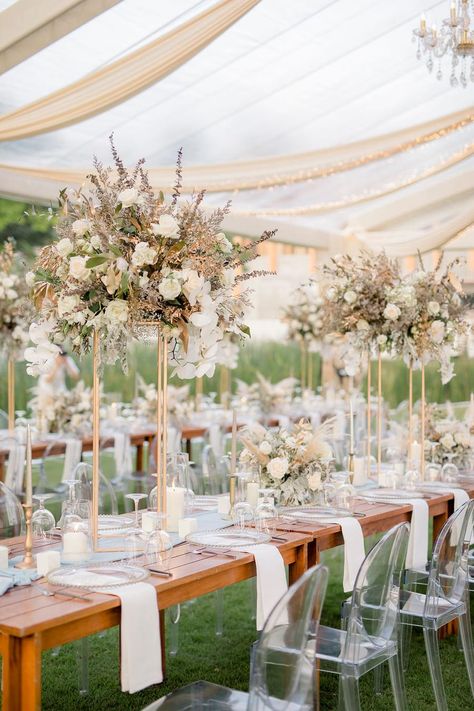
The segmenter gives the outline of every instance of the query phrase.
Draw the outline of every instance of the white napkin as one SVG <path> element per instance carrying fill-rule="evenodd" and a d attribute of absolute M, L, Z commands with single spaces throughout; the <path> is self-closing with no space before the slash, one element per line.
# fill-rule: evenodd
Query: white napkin
<path fill-rule="evenodd" d="M 469 494 L 463 489 L 457 488 L 443 482 L 433 482 L 431 483 L 424 483 L 421 487 L 425 490 L 441 494 L 447 493 L 454 495 L 454 511 L 469 500 Z"/>
<path fill-rule="evenodd" d="M 428 537 L 429 515 L 429 507 L 427 501 L 421 498 L 405 499 L 384 499 L 383 495 L 375 500 L 381 502 L 403 504 L 411 505 L 413 509 L 412 514 L 406 561 L 406 568 L 411 569 L 425 569 L 428 561 Z"/>
<path fill-rule="evenodd" d="M 256 626 L 258 631 L 262 629 L 268 616 L 282 596 L 287 592 L 288 586 L 284 562 L 281 554 L 276 546 L 268 544 L 261 544 L 254 546 L 238 548 L 238 550 L 252 554 L 255 560 L 256 570 L 257 603 Z"/>
<path fill-rule="evenodd" d="M 358 519 L 354 517 L 335 517 L 330 519 L 324 518 L 324 522 L 334 523 L 340 525 L 342 534 L 344 541 L 344 563 L 343 586 L 344 592 L 352 592 L 357 574 L 365 558 L 364 538 L 361 525 Z"/>
<path fill-rule="evenodd" d="M 148 583 L 141 582 L 112 588 L 103 588 L 101 592 L 117 596 L 121 601 L 121 688 L 123 692 L 135 693 L 149 686 L 161 683 L 163 678 L 160 632 L 160 623 L 156 592 L 153 586 Z"/>
<path fill-rule="evenodd" d="M 82 448 L 82 441 L 78 439 L 69 439 L 66 443 L 63 471 L 62 480 L 63 483 L 70 479 L 71 479 L 72 473 L 81 460 Z"/>

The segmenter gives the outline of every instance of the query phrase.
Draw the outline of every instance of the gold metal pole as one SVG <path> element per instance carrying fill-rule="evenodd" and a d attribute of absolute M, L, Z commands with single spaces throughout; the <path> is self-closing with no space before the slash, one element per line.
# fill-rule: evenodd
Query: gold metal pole
<path fill-rule="evenodd" d="M 378 398 L 377 403 L 377 469 L 378 479 L 380 479 L 381 474 L 382 452 L 382 361 L 381 352 L 379 349 L 378 356 L 377 387 Z"/>
<path fill-rule="evenodd" d="M 409 372 L 409 401 L 408 405 L 409 409 L 408 418 L 408 459 L 407 466 L 410 467 L 412 459 L 413 428 L 413 365 L 410 359 Z"/>
<path fill-rule="evenodd" d="M 370 349 L 368 353 L 367 386 L 367 475 L 370 479 L 371 471 L 371 364 Z"/>
<path fill-rule="evenodd" d="M 167 398 L 168 376 L 168 342 L 166 338 L 163 338 L 163 452 L 162 471 L 163 481 L 162 485 L 163 489 L 163 506 L 162 510 L 166 515 L 167 509 L 167 462 L 168 430 L 167 419 L 168 421 Z"/>
<path fill-rule="evenodd" d="M 15 364 L 14 359 L 10 357 L 8 360 L 7 372 L 8 394 L 8 428 L 10 432 L 13 432 L 15 428 Z"/>
<path fill-rule="evenodd" d="M 195 402 L 196 410 L 199 410 L 202 402 L 203 388 L 203 379 L 202 377 L 198 377 L 195 381 Z"/>
<path fill-rule="evenodd" d="M 156 411 L 157 421 L 156 448 L 156 465 L 157 487 L 157 512 L 162 513 L 162 492 L 161 469 L 162 433 L 162 360 L 163 356 L 162 347 L 162 338 L 158 328 L 157 339 L 157 413 Z"/>
<path fill-rule="evenodd" d="M 93 440 L 92 444 L 93 450 L 92 473 L 92 537 L 94 548 L 97 549 L 98 535 L 99 495 L 99 475 L 100 439 L 100 392 L 99 369 L 99 333 L 94 329 L 93 338 L 93 390 L 92 394 L 93 398 L 92 407 L 92 436 Z"/>
<path fill-rule="evenodd" d="M 424 481 L 425 465 L 425 457 L 424 453 L 425 439 L 425 406 L 426 402 L 425 381 L 425 366 L 422 362 L 421 369 L 421 417 L 420 430 L 421 434 L 420 439 L 421 439 L 420 464 L 420 470 L 421 480 Z"/>

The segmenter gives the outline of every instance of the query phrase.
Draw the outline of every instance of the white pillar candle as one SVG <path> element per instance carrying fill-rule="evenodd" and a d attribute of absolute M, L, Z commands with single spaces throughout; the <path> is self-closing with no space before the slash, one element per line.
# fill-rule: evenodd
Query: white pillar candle
<path fill-rule="evenodd" d="M 354 457 L 353 461 L 354 463 L 353 482 L 354 486 L 360 486 L 366 483 L 367 479 L 367 472 L 366 461 L 365 457 Z"/>
<path fill-rule="evenodd" d="M 179 520 L 178 525 L 178 533 L 180 538 L 185 538 L 189 534 L 194 532 L 198 530 L 198 524 L 197 519 L 193 518 L 184 518 Z"/>
<path fill-rule="evenodd" d="M 258 482 L 249 482 L 247 485 L 246 495 L 247 501 L 254 509 L 258 505 L 259 490 L 259 486 Z"/>
<path fill-rule="evenodd" d="M 88 537 L 85 532 L 78 530 L 76 531 L 68 531 L 63 534 L 63 544 L 62 559 L 67 562 L 77 562 L 87 560 L 90 555 Z"/>
<path fill-rule="evenodd" d="M 412 441 L 411 456 L 411 460 L 412 461 L 408 462 L 408 467 L 418 469 L 421 456 L 421 444 L 416 441 Z"/>
<path fill-rule="evenodd" d="M 157 512 L 153 511 L 145 511 L 142 515 L 141 524 L 142 530 L 149 533 L 154 531 L 159 528 L 161 518 Z"/>
<path fill-rule="evenodd" d="M 7 571 L 8 569 L 8 561 L 9 551 L 7 546 L 0 545 L 0 570 L 3 571 Z"/>
<path fill-rule="evenodd" d="M 217 503 L 218 509 L 218 513 L 221 514 L 226 515 L 229 513 L 230 509 L 230 496 L 228 495 L 218 496 L 218 505 Z"/>
<path fill-rule="evenodd" d="M 36 554 L 36 559 L 37 571 L 40 576 L 45 576 L 51 571 L 55 569 L 60 567 L 60 551 L 46 551 Z"/>
<path fill-rule="evenodd" d="M 180 519 L 184 518 L 185 502 L 185 489 L 181 487 L 176 487 L 167 487 L 167 530 L 171 532 L 178 532 L 178 524 Z"/>
<path fill-rule="evenodd" d="M 394 469 L 399 477 L 403 477 L 403 476 L 405 472 L 405 465 L 403 461 L 399 461 L 394 463 Z"/>

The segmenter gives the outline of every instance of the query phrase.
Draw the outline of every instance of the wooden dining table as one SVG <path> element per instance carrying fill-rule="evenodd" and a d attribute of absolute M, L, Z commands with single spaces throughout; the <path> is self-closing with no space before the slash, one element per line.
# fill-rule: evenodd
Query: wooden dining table
<path fill-rule="evenodd" d="M 3 658 L 3 711 L 35 711 L 41 708 L 41 651 L 120 625 L 120 601 L 117 597 L 100 593 L 87 593 L 89 600 L 85 601 L 55 596 L 46 598 L 33 586 L 14 588 L 0 597 L 0 653 Z M 170 564 L 171 577 L 151 576 L 150 581 L 155 588 L 164 631 L 163 613 L 168 608 L 252 577 L 256 574 L 253 556 L 247 553 L 235 552 L 235 558 L 225 557 L 217 552 L 206 555 L 198 554 L 187 542 L 174 547 Z M 279 519 L 277 523 L 279 541 L 272 541 L 278 547 L 289 570 L 290 583 L 298 579 L 307 568 L 319 562 L 321 552 L 341 545 L 343 541 L 340 526 L 336 524 L 293 521 Z M 410 521 L 412 508 L 408 503 L 381 503 L 355 499 L 354 510 L 363 515 L 359 518 L 364 536 L 381 533 L 401 522 Z M 426 497 L 433 523 L 433 538 L 437 536 L 453 509 L 453 495 L 445 493 L 428 493 Z M 9 546 L 13 555 L 21 551 L 23 540 L 16 538 L 1 542 Z M 36 541 L 36 552 L 54 544 L 46 541 Z M 474 495 L 474 484 L 465 487 L 472 499 Z M 54 587 L 43 581 L 41 585 L 54 592 Z"/>

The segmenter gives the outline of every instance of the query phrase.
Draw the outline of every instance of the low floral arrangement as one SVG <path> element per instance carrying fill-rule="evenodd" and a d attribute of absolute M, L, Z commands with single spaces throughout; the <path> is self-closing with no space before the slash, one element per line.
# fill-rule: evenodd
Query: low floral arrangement
<path fill-rule="evenodd" d="M 245 429 L 240 437 L 244 447 L 240 455 L 240 462 L 260 465 L 260 480 L 263 487 L 275 490 L 279 497 L 279 503 L 283 505 L 298 505 L 312 503 L 330 472 L 330 462 L 332 458 L 332 450 L 324 440 L 323 427 L 315 434 L 310 424 L 302 420 L 294 428 L 292 433 L 285 429 L 269 430 L 257 423 Z"/>
<path fill-rule="evenodd" d="M 311 352 L 317 352 L 325 335 L 324 324 L 324 301 L 320 294 L 318 284 L 313 280 L 309 284 L 301 286 L 292 293 L 289 305 L 284 308 L 282 321 L 287 325 L 288 340 L 301 344 Z"/>
<path fill-rule="evenodd" d="M 474 438 L 466 424 L 459 421 L 443 419 L 443 414 L 436 405 L 430 405 L 427 410 L 425 441 L 425 450 L 427 459 L 439 464 L 444 464 L 451 460 L 459 469 L 466 469 L 471 466 L 474 456 Z M 433 446 L 434 442 L 438 446 Z"/>
<path fill-rule="evenodd" d="M 420 257 L 420 268 L 406 277 L 401 284 L 389 290 L 388 294 L 391 304 L 398 312 L 398 317 L 394 319 L 393 338 L 394 349 L 409 363 L 436 361 L 440 363 L 440 370 L 443 384 L 449 382 L 454 374 L 452 358 L 464 337 L 468 334 L 470 326 L 465 317 L 466 308 L 462 301 L 463 294 L 462 285 L 455 272 L 460 260 L 451 261 L 445 268 L 441 270 L 441 259 L 434 271 L 425 271 Z"/>
<path fill-rule="evenodd" d="M 28 407 L 37 421 L 40 431 L 46 431 L 54 433 L 69 433 L 79 435 L 83 435 L 91 430 L 92 416 L 92 391 L 80 380 L 73 389 L 52 393 L 37 387 L 32 389 L 34 396 L 29 402 Z"/>
<path fill-rule="evenodd" d="M 295 387 L 298 382 L 296 378 L 290 377 L 273 384 L 260 373 L 256 372 L 257 381 L 249 385 L 242 380 L 236 379 L 236 395 L 242 404 L 258 406 L 261 412 L 265 414 L 275 413 L 281 410 L 284 406 L 289 404 L 293 398 Z"/>
<path fill-rule="evenodd" d="M 237 293 L 236 284 L 264 272 L 244 272 L 243 268 L 257 256 L 258 245 L 274 234 L 266 231 L 260 239 L 245 245 L 233 244 L 219 228 L 230 206 L 207 212 L 202 205 L 204 193 L 200 192 L 189 201 L 180 201 L 181 173 L 181 156 L 178 157 L 177 176 L 172 199 L 166 203 L 163 194 L 154 195 L 141 159 L 134 169 L 126 169 L 111 140 L 115 172 L 94 160 L 95 172 L 88 176 L 88 185 L 77 192 L 62 190 L 59 199 L 60 208 L 56 225 L 57 240 L 43 249 L 28 279 L 41 312 L 36 332 L 35 348 L 29 351 L 30 373 L 37 374 L 49 363 L 43 349 L 52 344 L 58 348 L 67 339 L 71 340 L 73 350 L 80 355 L 90 351 L 93 330 L 100 332 L 101 357 L 104 363 L 121 362 L 126 369 L 127 336 L 142 333 L 145 326 L 158 327 L 169 340 L 169 358 L 178 376 L 185 379 L 213 374 L 219 345 L 227 332 L 243 338 L 250 333 L 245 318 L 249 303 L 249 289 Z"/>
<path fill-rule="evenodd" d="M 167 401 L 168 415 L 170 420 L 173 424 L 180 425 L 189 420 L 194 410 L 194 402 L 189 399 L 189 385 L 178 387 L 168 384 L 167 389 Z M 157 414 L 157 391 L 154 383 L 147 384 L 139 375 L 137 384 L 138 394 L 134 401 L 135 408 L 138 415 L 145 418 L 151 422 L 155 422 Z"/>
<path fill-rule="evenodd" d="M 29 339 L 28 330 L 32 315 L 32 307 L 28 297 L 28 288 L 22 275 L 14 270 L 17 262 L 13 240 L 7 240 L 0 252 L 0 351 L 9 358 L 18 359 L 23 357 L 23 352 Z"/>

